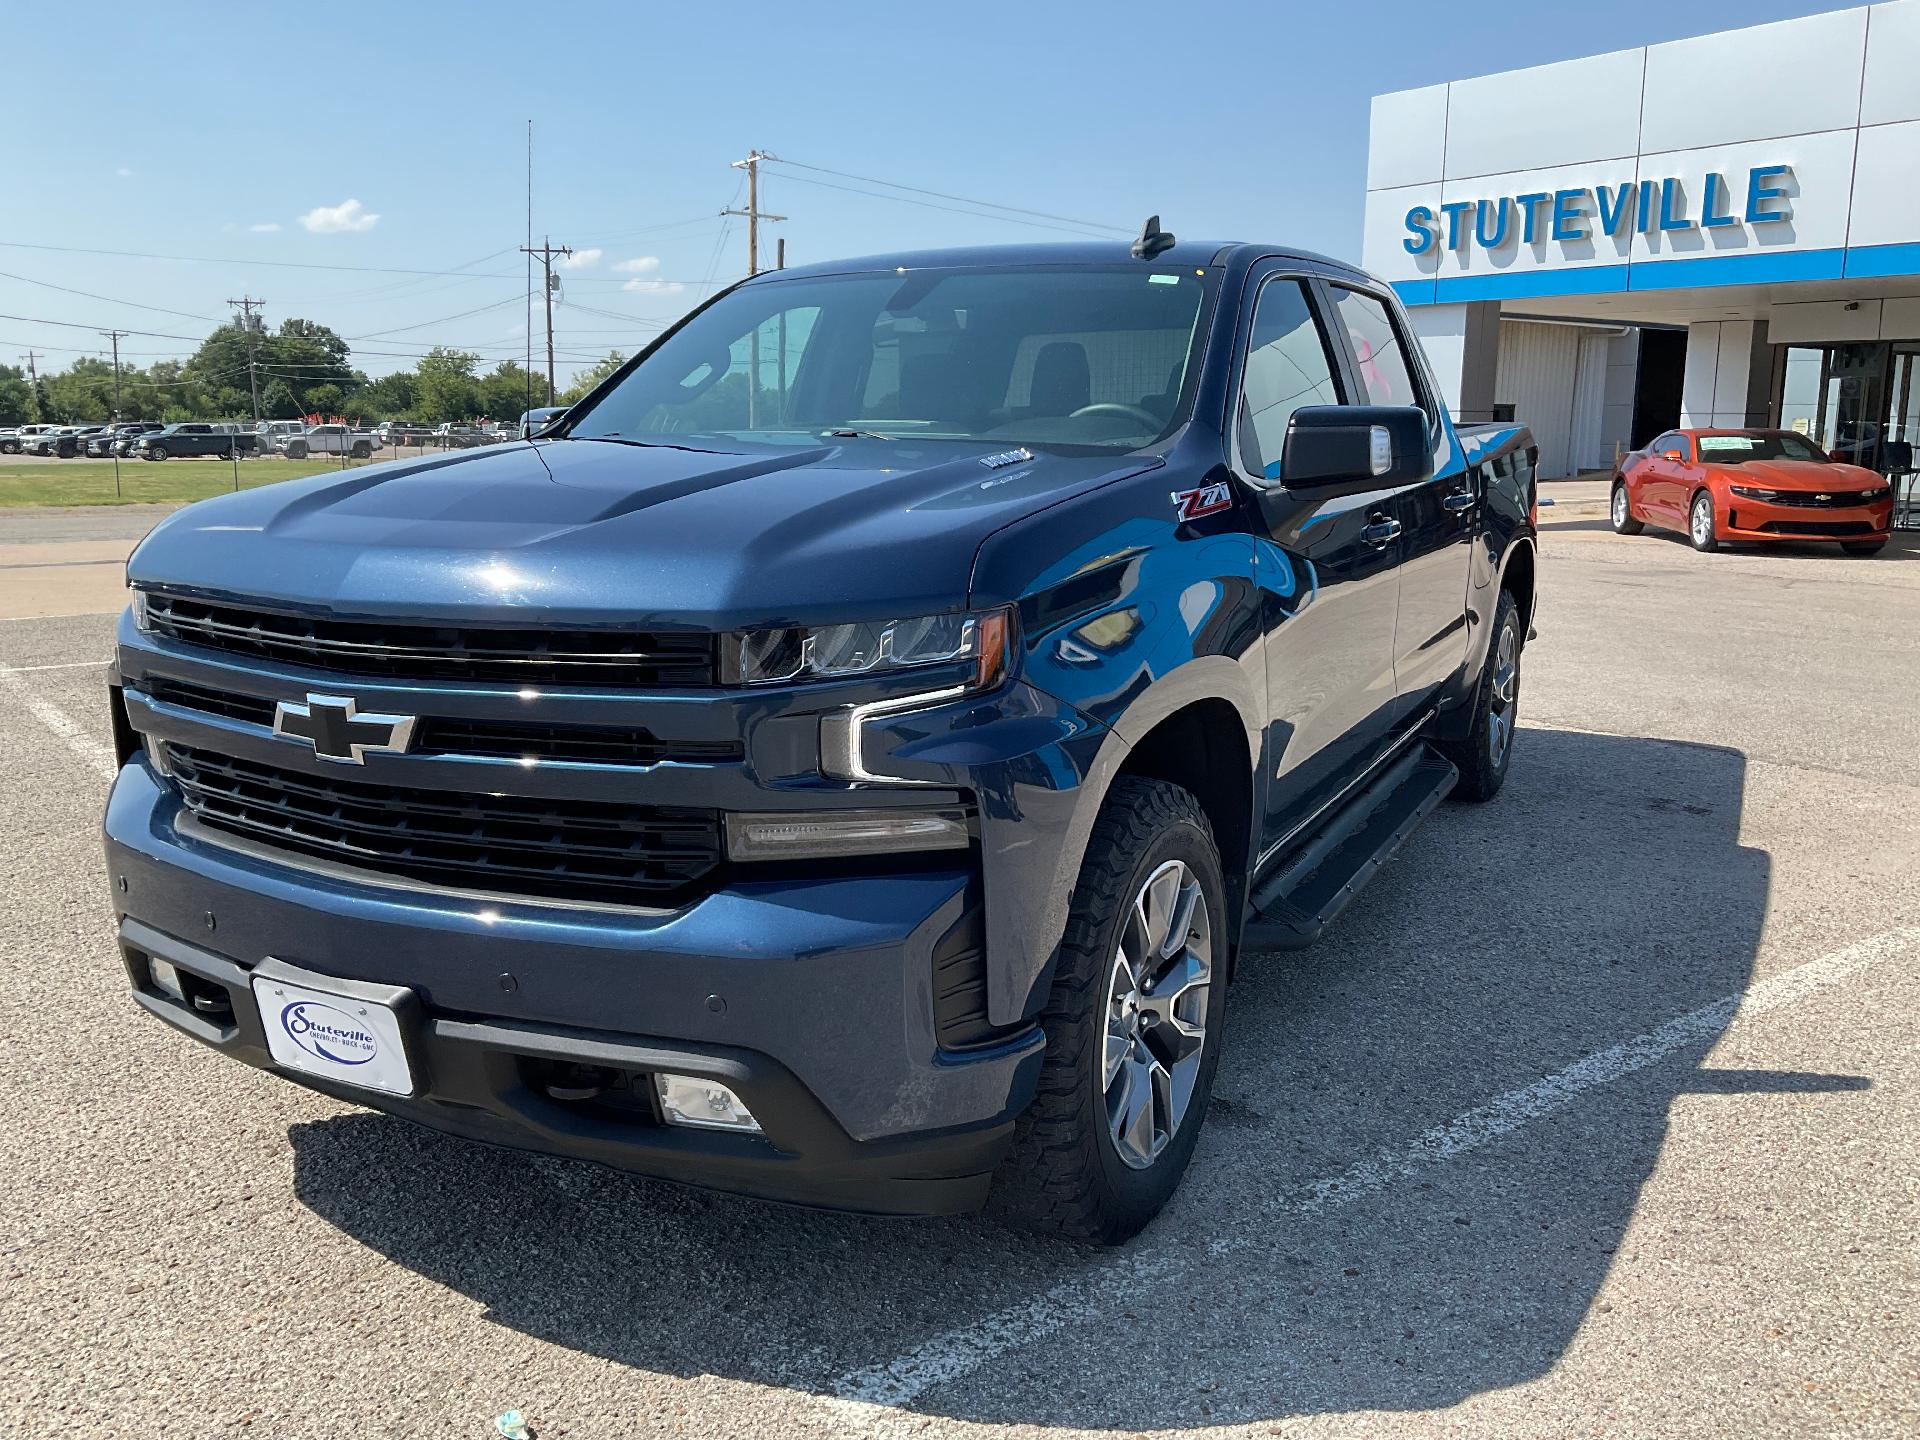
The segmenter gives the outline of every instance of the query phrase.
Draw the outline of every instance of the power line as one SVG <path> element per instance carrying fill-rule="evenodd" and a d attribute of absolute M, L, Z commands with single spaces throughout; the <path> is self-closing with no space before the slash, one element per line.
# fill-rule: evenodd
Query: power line
<path fill-rule="evenodd" d="M 1071 226 L 987 211 L 940 204 L 906 195 L 888 194 L 799 175 L 786 175 L 787 182 L 806 184 L 871 198 L 908 204 L 923 208 L 980 219 L 987 219 L 1058 233 L 1087 236 L 1090 229 L 1078 229 Z"/>
<path fill-rule="evenodd" d="M 345 340 L 375 339 L 456 320 L 502 308 L 519 300 L 520 296 L 512 296 L 505 299 L 453 314 L 409 325 L 391 327 L 382 331 L 370 332 L 361 335 L 341 337 Z"/>
<path fill-rule="evenodd" d="M 775 163 L 904 191 L 973 206 L 979 208 L 1006 212 L 1057 222 L 1090 230 L 1111 232 L 1123 235 L 1131 233 L 1130 227 L 1108 225 L 1026 208 L 985 201 L 891 181 L 769 156 L 763 158 Z"/>
<path fill-rule="evenodd" d="M 11 279 L 23 283 L 99 301 L 193 319 L 211 321 L 211 317 L 146 304 L 71 288 L 0 270 L 0 278 Z"/>

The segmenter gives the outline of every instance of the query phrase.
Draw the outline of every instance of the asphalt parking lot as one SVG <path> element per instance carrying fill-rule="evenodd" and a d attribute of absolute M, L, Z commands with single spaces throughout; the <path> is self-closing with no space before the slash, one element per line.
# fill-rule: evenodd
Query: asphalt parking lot
<path fill-rule="evenodd" d="M 1 556 L 0 711 L 0 858 L 11 889 L 0 919 L 0 1115 L 8 1172 L 0 1197 L 0 1421 L 18 1435 L 487 1436 L 496 1413 L 518 1406 L 542 1437 L 996 1435 L 1912 1436 L 1920 1427 L 1920 547 L 1910 536 L 1870 562 L 1814 550 L 1697 556 L 1675 539 L 1612 537 L 1592 506 L 1545 511 L 1540 637 L 1526 652 L 1514 775 L 1490 807 L 1445 806 L 1316 950 L 1243 963 L 1212 1111 L 1192 1172 L 1170 1211 L 1128 1248 L 1099 1254 L 1012 1234 L 983 1219 L 904 1223 L 795 1212 L 481 1148 L 327 1100 L 218 1059 L 144 1017 L 123 994 L 96 831 L 112 765 L 101 685 L 112 617 L 26 604 L 51 581 L 4 578 L 28 550 Z M 0 524 L 0 546 L 126 544 L 144 519 L 49 514 Z M 112 602 L 98 575 L 70 604 Z"/>

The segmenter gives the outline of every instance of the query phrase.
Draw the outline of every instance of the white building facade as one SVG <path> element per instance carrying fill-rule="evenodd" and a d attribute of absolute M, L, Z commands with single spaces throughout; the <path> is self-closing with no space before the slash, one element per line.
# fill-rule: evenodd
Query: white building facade
<path fill-rule="evenodd" d="M 1920 440 L 1920 0 L 1896 1 L 1384 95 L 1372 101 L 1364 264 L 1396 287 L 1463 419 L 1522 418 L 1541 440 L 1543 476 L 1609 469 L 1616 454 L 1676 425 L 1784 425 L 1910 483 Z"/>

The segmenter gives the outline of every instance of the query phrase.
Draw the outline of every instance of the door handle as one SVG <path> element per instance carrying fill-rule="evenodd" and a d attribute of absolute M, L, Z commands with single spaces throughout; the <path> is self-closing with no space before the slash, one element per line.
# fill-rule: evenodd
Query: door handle
<path fill-rule="evenodd" d="M 1472 508 L 1476 502 L 1476 496 L 1470 491 L 1458 491 L 1448 494 L 1442 501 L 1444 509 L 1455 514 Z"/>
<path fill-rule="evenodd" d="M 1377 548 L 1383 547 L 1399 536 L 1402 531 L 1401 523 L 1396 519 L 1387 518 L 1370 523 L 1361 530 L 1360 534 L 1363 541 Z"/>

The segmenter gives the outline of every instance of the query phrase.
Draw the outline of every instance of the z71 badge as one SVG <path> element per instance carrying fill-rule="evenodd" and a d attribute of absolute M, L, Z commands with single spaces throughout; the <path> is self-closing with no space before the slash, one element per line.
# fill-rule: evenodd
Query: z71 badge
<path fill-rule="evenodd" d="M 1171 497 L 1180 520 L 1189 521 L 1230 508 L 1233 502 L 1229 482 L 1221 481 L 1188 491 L 1173 492 Z"/>

